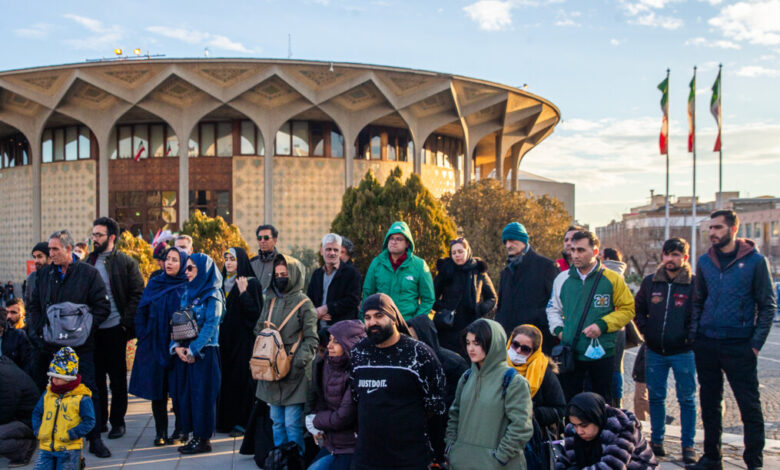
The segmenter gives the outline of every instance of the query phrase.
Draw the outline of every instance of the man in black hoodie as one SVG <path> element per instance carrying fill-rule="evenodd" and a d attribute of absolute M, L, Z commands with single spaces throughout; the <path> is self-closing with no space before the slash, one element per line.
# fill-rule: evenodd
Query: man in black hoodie
<path fill-rule="evenodd" d="M 408 336 L 409 330 L 401 314 L 390 297 L 379 292 L 366 298 L 361 307 L 368 337 L 356 344 L 352 351 L 352 365 L 350 376 L 352 395 L 358 406 L 358 439 L 352 463 L 354 470 L 380 469 L 417 470 L 427 468 L 432 461 L 444 461 L 443 419 L 447 410 L 443 398 L 445 379 L 441 364 L 428 346 Z"/>

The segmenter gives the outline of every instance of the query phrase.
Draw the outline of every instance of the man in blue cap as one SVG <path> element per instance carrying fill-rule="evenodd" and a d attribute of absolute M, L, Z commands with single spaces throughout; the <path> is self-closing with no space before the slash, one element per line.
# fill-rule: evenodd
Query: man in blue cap
<path fill-rule="evenodd" d="M 559 271 L 554 261 L 538 254 L 531 247 L 528 234 L 524 226 L 518 222 L 511 222 L 503 230 L 502 241 L 508 253 L 507 265 L 501 273 L 498 297 L 498 304 L 495 318 L 503 327 L 509 337 L 516 326 L 523 324 L 533 324 L 543 332 L 542 350 L 548 356 L 556 342 L 549 331 L 546 315 L 546 307 L 552 291 L 553 282 Z"/>

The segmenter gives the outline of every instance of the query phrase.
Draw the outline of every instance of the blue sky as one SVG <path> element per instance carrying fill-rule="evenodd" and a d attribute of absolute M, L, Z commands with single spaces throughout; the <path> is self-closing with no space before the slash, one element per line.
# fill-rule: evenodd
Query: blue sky
<path fill-rule="evenodd" d="M 255 57 L 286 58 L 291 33 L 293 58 L 370 63 L 442 71 L 519 86 L 527 83 L 530 91 L 547 98 L 560 108 L 564 121 L 547 140 L 527 155 L 520 168 L 577 185 L 577 219 L 595 227 L 648 200 L 650 188 L 664 192 L 664 161 L 657 144 L 661 118 L 657 85 L 664 77 L 666 68 L 671 68 L 671 195 L 691 195 L 691 157 L 686 152 L 687 125 L 686 102 L 693 65 L 698 65 L 698 193 L 703 200 L 712 200 L 717 189 L 716 154 L 711 152 L 716 126 L 709 112 L 710 88 L 716 77 L 718 62 L 723 64 L 723 108 L 724 190 L 739 190 L 744 195 L 780 194 L 774 184 L 780 177 L 780 19 L 780 0 L 541 0 L 359 1 L 355 0 L 265 1 L 251 2 L 95 2 L 4 2 L 0 26 L 4 33 L 0 70 L 74 62 L 110 56 L 116 46 L 128 51 L 136 48 L 170 57 L 202 57 L 206 47 L 212 57 Z"/>

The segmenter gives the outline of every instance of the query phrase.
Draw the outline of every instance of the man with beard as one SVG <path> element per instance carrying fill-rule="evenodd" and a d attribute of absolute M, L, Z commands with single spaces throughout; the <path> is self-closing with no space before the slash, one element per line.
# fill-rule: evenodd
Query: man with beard
<path fill-rule="evenodd" d="M 694 349 L 696 368 L 700 386 L 700 398 L 704 431 L 704 454 L 699 461 L 685 468 L 696 470 L 720 469 L 722 465 L 721 451 L 723 379 L 725 373 L 738 404 L 744 428 L 744 449 L 743 458 L 749 470 L 762 468 L 765 436 L 757 373 L 757 357 L 769 333 L 776 308 L 776 300 L 767 258 L 758 253 L 752 240 L 735 237 L 739 227 L 738 215 L 732 210 L 717 210 L 710 215 L 709 234 L 712 247 L 698 259 L 690 336 L 695 338 Z"/>
<path fill-rule="evenodd" d="M 696 380 L 694 355 L 692 351 L 693 338 L 689 337 L 693 306 L 693 288 L 695 280 L 688 262 L 689 243 L 680 238 L 672 238 L 665 242 L 662 249 L 662 262 L 656 273 L 648 276 L 643 281 L 635 299 L 635 322 L 647 345 L 645 377 L 648 391 L 651 421 L 651 447 L 656 456 L 665 456 L 663 442 L 665 433 L 666 415 L 665 407 L 669 369 L 674 373 L 677 399 L 680 409 L 683 462 L 695 463 L 694 439 L 696 422 Z"/>
<path fill-rule="evenodd" d="M 125 431 L 124 417 L 127 410 L 127 385 L 126 342 L 135 337 L 135 313 L 144 289 L 144 281 L 137 263 L 133 258 L 117 250 L 115 244 L 119 234 L 119 227 L 116 221 L 107 217 L 100 217 L 93 222 L 92 238 L 94 249 L 85 261 L 97 269 L 107 289 L 111 310 L 109 317 L 100 325 L 95 338 L 95 371 L 100 400 L 96 405 L 100 407 L 99 419 L 96 425 L 102 432 L 106 431 L 107 423 L 110 419 L 112 428 L 108 435 L 108 439 L 115 439 L 124 435 Z M 109 417 L 106 377 L 110 378 L 111 396 L 111 408 Z"/>
<path fill-rule="evenodd" d="M 566 271 L 570 268 L 571 260 L 571 256 L 570 252 L 572 240 L 573 235 L 578 231 L 584 230 L 584 228 L 578 225 L 570 225 L 564 235 L 563 244 L 562 258 L 555 261 L 561 271 Z"/>
<path fill-rule="evenodd" d="M 26 279 L 23 290 L 23 296 L 25 305 L 29 305 L 32 297 L 38 272 L 42 270 L 42 268 L 50 263 L 49 255 L 48 242 L 43 241 L 36 244 L 33 248 L 31 252 L 34 261 L 35 269 Z"/>
<path fill-rule="evenodd" d="M 258 246 L 258 255 L 254 257 L 250 260 L 250 264 L 255 274 L 256 278 L 260 281 L 263 291 L 264 298 L 266 296 L 268 289 L 271 284 L 274 272 L 274 261 L 279 253 L 275 246 L 278 239 L 278 230 L 272 225 L 266 224 L 258 226 L 256 230 L 256 235 Z"/>
<path fill-rule="evenodd" d="M 40 390 L 45 390 L 47 382 L 47 370 L 52 357 L 62 346 L 58 344 L 45 341 L 43 331 L 49 307 L 67 302 L 86 305 L 92 313 L 93 319 L 89 335 L 85 342 L 74 349 L 79 358 L 79 370 L 82 377 L 82 383 L 90 389 L 94 405 L 99 403 L 99 395 L 95 380 L 95 333 L 100 325 L 107 319 L 111 311 L 105 284 L 97 270 L 89 264 L 78 261 L 73 253 L 74 241 L 68 230 L 60 230 L 51 235 L 48 242 L 48 249 L 52 264 L 44 267 L 39 273 L 28 311 L 29 317 L 28 333 L 30 340 L 38 351 L 33 379 Z M 97 426 L 87 434 L 90 452 L 101 458 L 109 458 L 111 454 L 102 441 Z M 99 419 L 99 407 L 95 406 L 96 419 Z"/>
<path fill-rule="evenodd" d="M 358 409 L 358 439 L 352 463 L 354 469 L 383 469 L 418 470 L 427 468 L 432 461 L 443 462 L 444 452 L 443 427 L 446 410 L 443 397 L 445 386 L 444 373 L 435 355 L 428 346 L 408 336 L 408 328 L 400 312 L 391 298 L 385 294 L 377 293 L 366 298 L 361 307 L 368 337 L 356 344 L 351 353 L 352 359 L 350 378 L 352 393 Z"/>

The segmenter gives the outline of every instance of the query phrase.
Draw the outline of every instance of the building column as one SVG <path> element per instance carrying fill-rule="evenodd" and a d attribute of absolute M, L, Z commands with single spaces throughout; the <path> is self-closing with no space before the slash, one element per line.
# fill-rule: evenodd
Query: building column
<path fill-rule="evenodd" d="M 264 217 L 263 224 L 273 224 L 273 169 L 275 149 L 275 133 L 269 136 L 266 135 L 267 131 L 262 131 L 265 144 L 264 161 L 263 167 L 264 169 Z"/>
<path fill-rule="evenodd" d="M 518 172 L 518 164 L 520 149 L 520 145 L 517 144 L 512 146 L 511 150 L 510 165 L 511 163 L 510 172 L 510 188 L 512 192 L 518 191 Z"/>
<path fill-rule="evenodd" d="M 108 151 L 111 131 L 104 132 L 95 135 L 98 143 L 98 160 L 97 164 L 98 184 L 98 202 L 97 213 L 98 217 L 109 217 L 109 160 L 110 156 Z"/>
<path fill-rule="evenodd" d="M 416 174 L 421 176 L 422 170 L 422 159 L 423 151 L 422 145 L 418 145 L 418 140 L 413 137 L 414 152 L 413 159 L 413 172 Z"/>
<path fill-rule="evenodd" d="M 39 132 L 33 132 L 25 134 L 27 136 L 30 147 L 30 156 L 32 164 L 32 231 L 34 243 L 47 239 L 48 234 L 42 234 L 42 173 L 41 171 L 42 161 L 41 138 L 42 130 Z"/>
<path fill-rule="evenodd" d="M 468 143 L 466 143 L 466 149 L 464 157 L 464 185 L 465 185 L 471 182 L 473 171 L 473 158 L 476 148 L 470 149 Z"/>
<path fill-rule="evenodd" d="M 496 179 L 500 182 L 502 187 L 506 189 L 506 183 L 504 177 L 504 150 L 502 147 L 502 131 L 497 131 L 495 139 L 495 175 Z"/>
<path fill-rule="evenodd" d="M 189 136 L 191 133 L 191 128 L 184 139 L 180 136 L 185 133 L 175 131 L 179 142 L 179 164 L 178 197 L 178 222 L 179 230 L 181 230 L 185 221 L 189 218 L 189 161 L 188 150 Z"/>
<path fill-rule="evenodd" d="M 356 148 L 355 143 L 355 138 L 350 131 L 342 130 L 344 139 L 345 173 L 345 190 L 351 187 L 355 186 L 354 171 L 354 164 Z"/>

